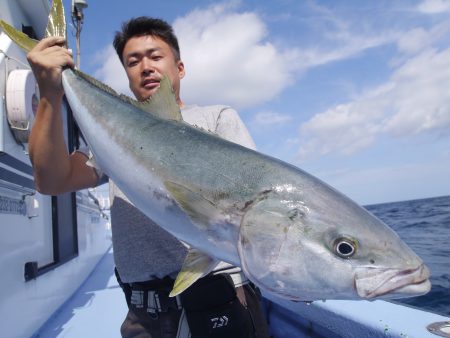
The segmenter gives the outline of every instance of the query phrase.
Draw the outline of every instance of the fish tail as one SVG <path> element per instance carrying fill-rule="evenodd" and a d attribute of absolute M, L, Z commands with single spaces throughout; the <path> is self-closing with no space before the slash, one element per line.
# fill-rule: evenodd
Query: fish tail
<path fill-rule="evenodd" d="M 51 9 L 49 13 L 48 21 L 45 33 L 45 37 L 58 36 L 64 37 L 67 41 L 66 21 L 65 20 L 64 8 L 61 0 L 53 0 Z M 38 40 L 33 39 L 28 36 L 2 20 L 0 20 L 0 27 L 16 44 L 27 52 L 34 48 L 38 42 Z"/>

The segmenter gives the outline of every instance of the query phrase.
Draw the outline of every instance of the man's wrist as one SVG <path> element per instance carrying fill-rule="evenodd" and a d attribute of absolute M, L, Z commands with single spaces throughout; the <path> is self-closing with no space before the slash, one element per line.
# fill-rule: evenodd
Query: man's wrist
<path fill-rule="evenodd" d="M 43 94 L 41 92 L 40 99 L 40 104 L 46 111 L 45 107 L 52 107 L 53 109 L 51 110 L 55 110 L 55 108 L 60 107 L 62 103 L 62 100 L 64 92 L 55 92 L 51 93 L 47 93 Z"/>
<path fill-rule="evenodd" d="M 62 99 L 64 94 L 64 90 L 48 90 L 42 91 L 41 89 L 40 94 L 40 100 L 45 102 L 49 104 L 56 104 L 60 105 L 62 103 Z"/>

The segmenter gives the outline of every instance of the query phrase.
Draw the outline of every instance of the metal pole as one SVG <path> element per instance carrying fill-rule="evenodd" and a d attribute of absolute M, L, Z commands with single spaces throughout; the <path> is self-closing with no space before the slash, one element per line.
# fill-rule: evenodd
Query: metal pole
<path fill-rule="evenodd" d="M 76 64 L 76 68 L 80 70 L 80 37 L 84 16 L 82 10 L 80 9 L 76 6 L 73 7 L 72 16 L 72 21 L 74 25 L 76 28 L 76 47 L 77 51 Z"/>

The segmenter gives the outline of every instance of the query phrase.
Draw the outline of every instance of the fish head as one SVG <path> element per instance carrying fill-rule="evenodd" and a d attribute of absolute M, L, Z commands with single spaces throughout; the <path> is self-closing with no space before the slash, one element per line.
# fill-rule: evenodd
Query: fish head
<path fill-rule="evenodd" d="M 424 294 L 430 290 L 429 271 L 422 261 L 387 225 L 351 200 L 320 181 L 307 185 L 286 184 L 274 186 L 260 194 L 248 207 L 242 219 L 238 249 L 243 270 L 250 279 L 262 289 L 281 297 L 296 301 L 310 301 L 322 299 L 364 299 L 409 297 Z"/>

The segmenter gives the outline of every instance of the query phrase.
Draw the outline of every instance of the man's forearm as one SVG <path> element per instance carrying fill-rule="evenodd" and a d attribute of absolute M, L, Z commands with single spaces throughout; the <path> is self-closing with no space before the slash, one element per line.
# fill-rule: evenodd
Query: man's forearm
<path fill-rule="evenodd" d="M 33 167 L 36 186 L 41 193 L 50 194 L 56 194 L 63 191 L 64 183 L 70 175 L 70 164 L 69 155 L 64 141 L 64 137 L 61 113 L 61 109 L 62 97 L 57 96 L 50 99 L 44 96 L 40 101 L 34 124 L 29 141 L 29 151 L 30 157 Z"/>

